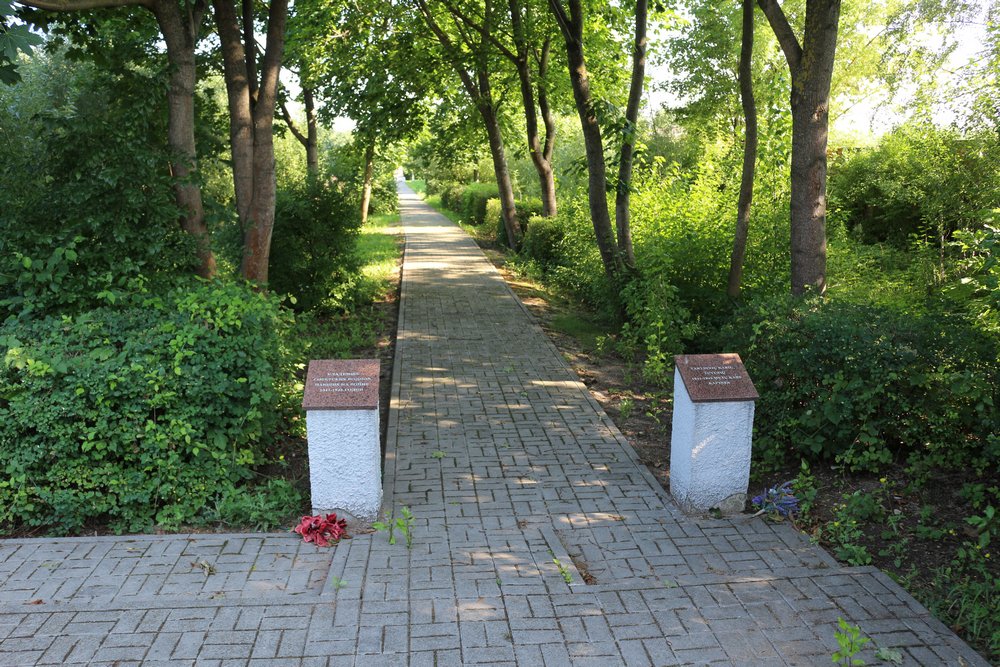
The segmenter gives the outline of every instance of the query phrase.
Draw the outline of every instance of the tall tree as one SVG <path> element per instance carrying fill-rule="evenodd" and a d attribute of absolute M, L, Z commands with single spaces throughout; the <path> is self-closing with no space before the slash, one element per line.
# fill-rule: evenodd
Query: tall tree
<path fill-rule="evenodd" d="M 445 13 L 450 20 L 451 26 L 442 25 L 427 0 L 416 0 L 417 5 L 428 27 L 438 40 L 446 60 L 458 76 L 465 91 L 480 113 L 488 138 L 501 206 L 501 213 L 508 239 L 514 248 L 519 247 L 523 234 L 517 216 L 512 184 L 502 133 L 498 104 L 494 97 L 490 62 L 493 48 L 490 36 L 493 31 L 497 17 L 491 0 L 485 0 L 481 7 L 483 19 L 477 21 L 483 29 L 472 35 L 466 30 L 461 17 L 454 12 L 454 7 L 446 7 Z"/>
<path fill-rule="evenodd" d="M 469 27 L 488 38 L 500 54 L 510 61 L 517 73 L 525 118 L 526 138 L 530 157 L 538 176 L 544 217 L 556 216 L 558 206 L 555 191 L 555 179 L 552 161 L 555 143 L 555 120 L 550 104 L 548 75 L 552 45 L 550 20 L 531 1 L 507 0 L 511 30 L 511 43 L 507 43 L 494 31 L 487 31 L 482 23 L 475 20 L 453 3 L 448 3 L 449 11 Z M 541 135 L 538 119 L 540 113 L 545 135 Z"/>
<path fill-rule="evenodd" d="M 425 101 L 437 68 L 424 49 L 412 48 L 418 37 L 402 5 L 395 3 L 383 3 L 376 7 L 354 0 L 303 0 L 296 4 L 290 27 L 289 46 L 295 60 L 300 63 L 302 86 L 323 100 L 323 117 L 347 116 L 355 122 L 356 144 L 363 147 L 362 186 L 362 221 L 367 220 L 372 188 L 376 155 L 381 148 L 415 134 L 424 125 Z"/>
<path fill-rule="evenodd" d="M 285 34 L 288 0 L 270 0 L 266 17 L 266 44 L 258 71 L 254 33 L 254 15 L 252 2 L 244 0 L 242 7 L 242 24 L 232 0 L 213 0 L 215 18 L 221 45 L 230 119 L 230 140 L 237 211 L 243 232 L 243 247 L 240 272 L 244 278 L 262 284 L 267 282 L 270 245 L 275 213 L 276 183 L 273 127 Z"/>
<path fill-rule="evenodd" d="M 742 175 L 737 210 L 737 217 L 727 287 L 728 296 L 734 299 L 739 297 L 748 236 L 750 212 L 752 202 L 758 139 L 757 115 L 752 76 L 752 60 L 754 36 L 754 0 L 742 0 L 742 34 L 738 76 L 745 128 Z"/>
<path fill-rule="evenodd" d="M 635 9 L 632 74 L 619 162 L 619 180 L 616 198 L 616 226 L 619 232 L 616 239 L 616 229 L 612 225 L 607 199 L 607 168 L 604 153 L 604 140 L 591 85 L 584 45 L 584 31 L 586 20 L 581 0 L 569 0 L 568 12 L 562 0 L 549 0 L 549 5 L 557 21 L 565 43 L 571 84 L 584 138 L 588 173 L 589 195 L 589 208 L 597 242 L 606 274 L 614 282 L 619 282 L 625 272 L 635 268 L 628 214 L 632 156 L 635 142 L 635 126 L 644 78 L 648 2 L 644 0 L 636 0 Z"/>
<path fill-rule="evenodd" d="M 647 44 L 646 36 L 648 16 L 647 0 L 636 0 L 632 65 L 632 71 L 620 150 L 618 177 L 616 187 L 615 217 L 618 247 L 624 262 L 631 270 L 635 269 L 635 259 L 630 227 L 630 205 L 631 183 L 637 133 L 637 123 L 644 82 Z"/>
<path fill-rule="evenodd" d="M 78 12 L 96 9 L 130 6 L 142 7 L 152 12 L 155 17 L 166 48 L 166 55 L 171 68 L 167 94 L 168 108 L 168 140 L 173 156 L 170 166 L 171 172 L 175 179 L 174 195 L 179 207 L 185 213 L 179 221 L 182 228 L 196 239 L 196 249 L 199 261 L 198 275 L 208 278 L 216 273 L 216 264 L 206 223 L 201 191 L 197 175 L 197 156 L 195 138 L 194 94 L 197 79 L 195 49 L 199 40 L 200 28 L 205 9 L 205 0 L 195 0 L 189 3 L 176 0 L 17 0 L 25 6 L 55 12 Z"/>
<path fill-rule="evenodd" d="M 792 147 L 791 166 L 791 288 L 793 295 L 802 295 L 811 290 L 821 295 L 826 289 L 826 221 L 827 151 L 830 95 L 842 0 L 807 0 L 804 32 L 801 44 L 777 0 L 757 0 L 773 31 L 787 62 L 791 77 Z"/>

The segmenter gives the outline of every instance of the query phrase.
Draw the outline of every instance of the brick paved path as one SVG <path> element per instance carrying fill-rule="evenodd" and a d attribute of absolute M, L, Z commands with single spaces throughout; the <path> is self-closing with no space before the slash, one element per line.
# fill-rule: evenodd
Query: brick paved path
<path fill-rule="evenodd" d="M 388 544 L 385 533 L 357 536 L 332 550 L 320 550 L 285 535 L 229 535 L 0 541 L 0 665 L 460 665 L 830 665 L 838 616 L 859 625 L 877 646 L 899 649 L 908 665 L 986 665 L 983 660 L 877 569 L 843 568 L 788 527 L 750 519 L 694 520 L 679 514 L 614 426 L 468 236 L 403 189 L 402 204 L 407 246 L 386 468 L 386 509 L 410 507 L 415 515 L 412 546 Z M 860 656 L 876 663 L 872 648 Z"/>

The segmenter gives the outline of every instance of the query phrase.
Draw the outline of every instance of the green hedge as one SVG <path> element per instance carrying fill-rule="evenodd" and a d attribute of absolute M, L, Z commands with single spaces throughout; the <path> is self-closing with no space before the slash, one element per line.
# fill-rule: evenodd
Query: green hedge
<path fill-rule="evenodd" d="M 296 300 L 294 307 L 299 310 L 336 307 L 343 298 L 342 290 L 358 272 L 357 261 L 353 254 L 360 225 L 360 203 L 356 197 L 334 184 L 310 179 L 287 185 L 278 190 L 271 249 L 269 287 L 281 294 L 291 294 Z"/>
<path fill-rule="evenodd" d="M 534 198 L 519 200 L 515 202 L 516 212 L 516 217 L 521 227 L 522 235 L 526 235 L 532 219 L 540 219 L 543 208 L 541 200 Z M 507 238 L 506 229 L 502 217 L 499 199 L 491 199 L 493 206 L 488 208 L 487 218 L 495 223 L 497 242 L 508 247 L 512 246 Z"/>
<path fill-rule="evenodd" d="M 0 525 L 6 529 L 38 527 L 59 533 L 78 532 L 90 522 L 106 523 L 115 531 L 145 531 L 157 525 L 170 530 L 193 520 L 213 501 L 228 495 L 261 459 L 263 439 L 274 431 L 282 387 L 290 386 L 291 374 L 280 343 L 288 322 L 275 298 L 235 285 L 207 283 L 118 307 L 104 307 L 71 317 L 6 322 L 0 329 L 0 468 Z"/>
<path fill-rule="evenodd" d="M 821 301 L 737 313 L 733 327 L 750 329 L 739 336 L 751 342 L 745 346 L 720 341 L 708 342 L 715 349 L 738 349 L 759 391 L 754 444 L 756 459 L 778 467 L 790 457 L 834 460 L 853 470 L 877 470 L 892 460 L 907 460 L 944 468 L 996 466 L 1000 460 L 1000 433 L 996 420 L 996 408 L 1000 395 L 1000 367 L 997 340 L 978 333 L 965 317 L 936 312 L 921 314 L 898 312 L 887 308 Z"/>

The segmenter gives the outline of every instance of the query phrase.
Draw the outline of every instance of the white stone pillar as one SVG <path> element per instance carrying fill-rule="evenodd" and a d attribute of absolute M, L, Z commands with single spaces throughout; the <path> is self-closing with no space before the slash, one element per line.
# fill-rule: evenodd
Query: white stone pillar
<path fill-rule="evenodd" d="M 682 355 L 675 358 L 674 394 L 670 467 L 670 484 L 671 494 L 682 510 L 689 513 L 704 513 L 715 508 L 726 515 L 744 510 L 749 481 L 753 419 L 757 393 L 738 355 L 734 354 Z"/>
<path fill-rule="evenodd" d="M 308 368 L 303 401 L 306 417 L 312 505 L 313 515 L 334 512 L 347 519 L 352 531 L 367 527 L 379 517 L 382 499 L 381 451 L 379 433 L 379 360 L 312 360 Z"/>

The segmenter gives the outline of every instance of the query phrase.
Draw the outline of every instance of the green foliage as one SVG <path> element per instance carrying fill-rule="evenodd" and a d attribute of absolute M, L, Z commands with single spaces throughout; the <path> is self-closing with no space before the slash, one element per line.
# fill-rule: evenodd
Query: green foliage
<path fill-rule="evenodd" d="M 530 259 L 535 261 L 544 271 L 548 271 L 558 265 L 560 257 L 560 245 L 565 237 L 565 233 L 559 218 L 550 218 L 535 216 L 530 219 L 525 234 L 522 249 L 522 253 Z"/>
<path fill-rule="evenodd" d="M 516 218 L 522 230 L 522 234 L 526 234 L 532 219 L 541 219 L 543 208 L 541 200 L 536 198 L 528 198 L 515 201 Z M 511 243 L 507 237 L 506 228 L 502 218 L 499 199 L 491 199 L 490 202 L 495 202 L 493 211 L 488 208 L 486 217 L 487 223 L 491 220 L 495 221 L 496 239 L 498 243 L 507 247 L 511 247 Z"/>
<path fill-rule="evenodd" d="M 964 303 L 983 329 L 994 334 L 1000 334 L 1000 225 L 1000 209 L 990 212 L 988 218 L 990 223 L 977 230 L 960 230 L 955 233 L 956 245 L 962 253 L 960 267 L 963 274 L 959 282 L 950 289 L 949 294 L 957 303 Z"/>
<path fill-rule="evenodd" d="M 450 210 L 461 213 L 463 196 L 465 187 L 461 183 L 451 182 L 435 186 L 435 193 L 440 193 L 441 205 Z"/>
<path fill-rule="evenodd" d="M 33 33 L 27 25 L 12 23 L 8 17 L 14 13 L 13 4 L 7 0 L 0 0 L 0 83 L 8 85 L 14 84 L 21 80 L 20 75 L 17 70 L 17 62 L 20 53 L 31 55 L 33 51 L 33 47 L 42 44 L 43 40 L 40 36 Z"/>
<path fill-rule="evenodd" d="M 997 341 L 977 333 L 964 317 L 937 311 L 930 313 L 903 313 L 887 308 L 816 300 L 740 310 L 727 331 L 714 345 L 739 349 L 762 396 L 758 404 L 754 445 L 756 461 L 770 467 L 779 467 L 787 456 L 834 460 L 853 470 L 877 470 L 897 456 L 908 457 L 911 462 L 953 468 L 972 466 L 980 470 L 996 463 L 1000 454 L 993 434 L 1000 376 Z"/>
<path fill-rule="evenodd" d="M 321 179 L 304 179 L 285 185 L 278 191 L 270 261 L 270 287 L 280 293 L 290 294 L 295 298 L 294 307 L 301 310 L 323 309 L 328 310 L 344 306 L 350 294 L 351 285 L 358 280 L 358 267 L 353 252 L 360 224 L 359 202 L 340 185 Z"/>
<path fill-rule="evenodd" d="M 994 133 L 962 133 L 955 129 L 941 129 L 929 124 L 903 125 L 884 137 L 876 147 L 846 153 L 832 163 L 829 183 L 831 218 L 852 230 L 865 242 L 889 241 L 903 246 L 913 238 L 939 243 L 942 238 L 950 238 L 954 231 L 976 229 L 981 222 L 983 211 L 995 207 L 1000 198 L 1000 143 Z"/>
<path fill-rule="evenodd" d="M 271 479 L 265 484 L 247 488 L 241 487 L 226 487 L 211 506 L 207 507 L 201 520 L 207 523 L 247 529 L 257 532 L 271 531 L 286 525 L 294 520 L 306 506 L 304 495 L 284 479 Z"/>
<path fill-rule="evenodd" d="M 26 81 L 15 88 L 0 90 L 0 125 L 11 140 L 0 164 L 0 315 L 36 316 L 52 313 L 70 313 L 112 302 L 139 291 L 144 283 L 159 290 L 192 270 L 195 256 L 191 239 L 181 231 L 168 168 L 166 117 L 163 108 L 166 80 L 163 72 L 134 69 L 119 73 L 107 72 L 67 61 L 56 53 L 43 62 L 22 68 Z"/>
<path fill-rule="evenodd" d="M 470 224 L 481 225 L 487 220 L 486 212 L 488 199 L 499 197 L 496 185 L 481 183 L 472 183 L 465 186 L 461 194 L 461 208 L 452 209 L 462 214 L 465 221 Z"/>
<path fill-rule="evenodd" d="M 989 561 L 995 556 L 981 546 L 967 544 L 959 549 L 951 564 L 938 570 L 929 590 L 919 591 L 918 595 L 933 613 L 952 627 L 959 628 L 967 639 L 995 661 L 1000 657 L 1000 577 Z"/>
<path fill-rule="evenodd" d="M 410 509 L 405 506 L 401 508 L 401 517 L 395 517 L 394 512 L 386 521 L 373 522 L 372 527 L 378 531 L 386 531 L 388 534 L 388 540 L 390 545 L 394 545 L 396 542 L 395 532 L 398 531 L 404 536 L 407 548 L 408 549 L 412 548 L 412 526 L 414 521 L 414 517 Z"/>
<path fill-rule="evenodd" d="M 861 666 L 866 664 L 864 660 L 855 657 L 871 639 L 861 636 L 860 627 L 850 624 L 842 618 L 838 618 L 839 631 L 835 631 L 835 637 L 839 647 L 831 656 L 833 662 L 840 665 Z"/>
<path fill-rule="evenodd" d="M 631 356 L 641 353 L 644 358 L 642 373 L 649 382 L 666 387 L 673 378 L 674 356 L 684 351 L 684 340 L 693 338 L 698 328 L 691 320 L 691 313 L 679 302 L 678 289 L 660 276 L 647 274 L 628 283 L 621 291 L 621 297 L 626 309 L 628 320 L 622 328 L 619 349 Z"/>
<path fill-rule="evenodd" d="M 102 307 L 77 315 L 8 322 L 0 328 L 0 348 L 5 356 L 0 374 L 0 462 L 4 473 L 0 486 L 0 523 L 8 528 L 39 527 L 62 534 L 81 530 L 88 522 L 102 521 L 118 532 L 148 530 L 156 525 L 170 530 L 195 519 L 214 500 L 226 497 L 262 459 L 264 445 L 274 433 L 291 378 L 281 339 L 289 322 L 274 298 L 235 285 L 201 283 L 160 296 L 137 297 L 117 307 Z"/>

